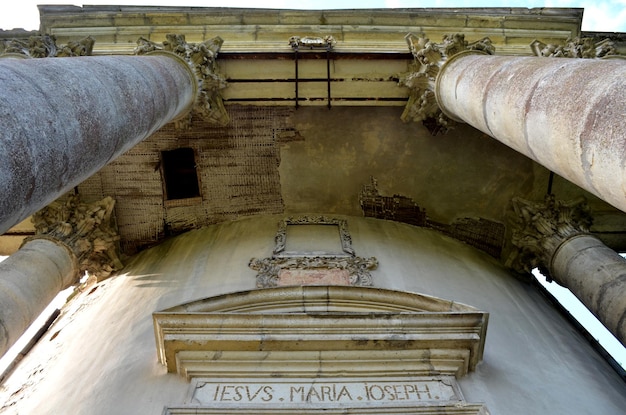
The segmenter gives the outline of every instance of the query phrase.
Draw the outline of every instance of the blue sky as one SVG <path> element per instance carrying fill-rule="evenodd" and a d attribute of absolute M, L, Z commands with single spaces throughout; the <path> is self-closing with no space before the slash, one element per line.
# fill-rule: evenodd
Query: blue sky
<path fill-rule="evenodd" d="M 351 8 L 409 8 L 432 7 L 573 7 L 585 9 L 582 27 L 584 31 L 626 32 L 626 0 L 599 0 L 595 1 L 585 0 L 546 0 L 542 1 L 528 0 L 523 1 L 517 0 L 506 1 L 482 0 L 341 0 L 264 0 L 261 4 L 266 8 L 314 9 Z M 4 2 L 0 16 L 0 28 L 5 29 L 17 28 L 21 27 L 30 30 L 37 29 L 39 24 L 36 4 L 83 4 L 69 0 L 13 0 Z M 226 2 L 222 0 L 86 0 L 85 4 L 95 5 L 99 4 L 130 5 L 160 5 L 222 7 L 227 4 L 231 7 L 258 7 L 259 0 L 230 0 Z"/>

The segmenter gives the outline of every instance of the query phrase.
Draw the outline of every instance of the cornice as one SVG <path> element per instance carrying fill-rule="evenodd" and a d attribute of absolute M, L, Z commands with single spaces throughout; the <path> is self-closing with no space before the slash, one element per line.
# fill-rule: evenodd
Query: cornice
<path fill-rule="evenodd" d="M 169 33 L 183 33 L 189 42 L 202 42 L 217 36 L 225 39 L 222 53 L 251 52 L 287 52 L 291 50 L 288 40 L 291 36 L 311 36 L 332 35 L 337 41 L 336 52 L 406 52 L 405 33 L 423 33 L 436 40 L 449 33 L 462 33 L 471 41 L 489 36 L 500 54 L 529 55 L 528 44 L 538 37 L 546 42 L 556 43 L 571 37 L 580 36 L 583 9 L 522 8 L 442 8 L 335 10 L 281 10 L 232 8 L 109 6 L 39 6 L 42 33 L 54 34 L 60 41 L 87 34 L 96 38 L 96 53 L 131 53 L 136 39 L 142 36 L 158 42 Z"/>

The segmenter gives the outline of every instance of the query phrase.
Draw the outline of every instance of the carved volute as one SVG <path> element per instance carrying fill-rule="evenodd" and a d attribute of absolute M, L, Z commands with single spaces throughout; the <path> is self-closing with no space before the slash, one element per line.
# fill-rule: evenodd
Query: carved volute
<path fill-rule="evenodd" d="M 225 108 L 219 91 L 227 86 L 223 76 L 219 73 L 216 59 L 223 42 L 219 36 L 200 43 L 187 43 L 183 34 L 168 34 L 165 41 L 161 44 L 142 38 L 137 41 L 138 45 L 134 54 L 141 55 L 163 51 L 173 53 L 182 58 L 189 64 L 195 74 L 198 81 L 199 91 L 196 103 L 192 112 L 204 119 L 219 125 L 226 125 L 230 120 Z M 184 126 L 184 122 L 179 122 L 179 126 Z"/>
<path fill-rule="evenodd" d="M 412 121 L 423 122 L 433 136 L 440 132 L 445 132 L 453 126 L 454 122 L 442 112 L 437 102 L 435 88 L 437 78 L 444 64 L 454 56 L 465 51 L 474 51 L 475 53 L 494 54 L 495 49 L 487 37 L 472 43 L 466 41 L 463 34 L 446 35 L 441 43 L 432 42 L 423 35 L 417 36 L 410 32 L 405 38 L 414 59 L 410 72 L 400 77 L 399 84 L 410 89 L 409 100 L 401 117 L 404 122 Z"/>
<path fill-rule="evenodd" d="M 118 242 L 120 238 L 118 234 L 115 221 L 112 215 L 115 202 L 113 198 L 107 197 L 99 201 L 91 203 L 82 203 L 78 194 L 73 194 L 63 201 L 57 200 L 31 217 L 36 230 L 36 235 L 32 238 L 42 238 L 60 241 L 72 250 L 78 259 L 81 274 L 86 271 L 101 280 L 107 277 L 113 272 L 124 267 L 118 255 Z"/>
<path fill-rule="evenodd" d="M 592 221 L 589 209 L 585 199 L 581 198 L 566 202 L 557 200 L 549 193 L 542 202 L 529 201 L 521 198 L 513 198 L 512 203 L 515 219 L 511 224 L 512 230 L 511 240 L 516 249 L 506 261 L 506 265 L 516 271 L 529 273 L 532 269 L 539 267 L 545 275 L 549 275 L 548 269 L 552 258 L 559 245 L 570 238 L 582 234 L 588 234 Z"/>

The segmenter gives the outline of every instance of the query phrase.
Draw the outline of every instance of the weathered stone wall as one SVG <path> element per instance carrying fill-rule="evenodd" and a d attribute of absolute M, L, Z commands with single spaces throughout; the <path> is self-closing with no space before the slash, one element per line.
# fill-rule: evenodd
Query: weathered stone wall
<path fill-rule="evenodd" d="M 189 383 L 177 374 L 169 374 L 157 361 L 152 318 L 152 312 L 202 298 L 235 291 L 254 289 L 256 272 L 248 267 L 249 259 L 271 256 L 278 223 L 284 215 L 239 220 L 188 232 L 141 253 L 130 261 L 122 274 L 100 283 L 73 300 L 53 326 L 0 391 L 0 401 L 5 403 L 0 413 L 151 414 L 160 413 L 165 406 L 187 405 Z M 467 402 L 484 402 L 492 414 L 513 415 L 563 413 L 619 415 L 626 406 L 626 389 L 622 381 L 573 328 L 532 287 L 513 278 L 490 256 L 433 231 L 393 222 L 366 218 L 346 217 L 354 251 L 361 257 L 375 256 L 380 264 L 372 272 L 374 287 L 413 291 L 471 305 L 490 313 L 484 356 L 476 370 L 459 381 Z"/>

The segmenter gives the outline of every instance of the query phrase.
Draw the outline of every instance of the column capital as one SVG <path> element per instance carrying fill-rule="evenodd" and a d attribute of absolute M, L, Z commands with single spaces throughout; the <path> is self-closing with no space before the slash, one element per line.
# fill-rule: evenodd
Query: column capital
<path fill-rule="evenodd" d="M 77 41 L 70 41 L 65 45 L 57 45 L 55 36 L 51 35 L 43 35 L 39 36 L 30 36 L 28 40 L 15 39 L 11 39 L 0 41 L 0 57 L 42 58 L 51 57 L 60 57 L 91 56 L 95 40 L 90 36 Z"/>
<path fill-rule="evenodd" d="M 195 106 L 185 121 L 179 120 L 178 126 L 183 127 L 190 122 L 190 116 L 194 113 L 206 120 L 219 125 L 226 125 L 230 120 L 225 108 L 219 91 L 226 87 L 226 80 L 219 72 L 216 59 L 223 42 L 219 36 L 200 43 L 187 43 L 183 34 L 167 34 L 165 42 L 157 43 L 144 38 L 138 39 L 135 54 L 140 55 L 162 52 L 168 52 L 176 55 L 185 60 L 191 68 L 198 82 L 198 92 Z"/>
<path fill-rule="evenodd" d="M 41 238 L 61 242 L 73 252 L 78 259 L 81 274 L 86 271 L 100 280 L 105 279 L 113 272 L 124 267 L 119 257 L 119 237 L 113 215 L 115 200 L 110 197 L 91 203 L 81 203 L 79 194 L 71 194 L 63 201 L 57 200 L 34 214 L 32 218 L 37 234 L 26 241 Z"/>
<path fill-rule="evenodd" d="M 532 52 L 539 57 L 553 57 L 576 58 L 589 58 L 620 57 L 615 46 L 614 42 L 607 38 L 600 40 L 589 37 L 578 37 L 567 39 L 564 45 L 547 44 L 535 39 L 530 45 Z"/>
<path fill-rule="evenodd" d="M 539 202 L 518 198 L 512 199 L 512 207 L 515 214 L 511 224 L 512 230 L 511 242 L 516 248 L 506 261 L 506 265 L 516 271 L 529 273 L 536 267 L 540 268 L 546 276 L 553 256 L 562 243 L 576 236 L 589 234 L 592 218 L 585 198 L 580 198 L 565 202 L 556 199 L 554 195 L 548 194 L 543 201 Z"/>
<path fill-rule="evenodd" d="M 447 61 L 463 52 L 486 54 L 494 54 L 495 49 L 488 37 L 471 43 L 466 41 L 463 34 L 456 34 L 446 35 L 441 43 L 432 42 L 423 35 L 416 36 L 410 32 L 405 38 L 414 59 L 409 72 L 401 76 L 399 81 L 400 85 L 407 87 L 410 91 L 409 100 L 400 119 L 406 122 L 410 121 L 423 122 L 433 136 L 440 132 L 445 132 L 451 128 L 455 121 L 443 112 L 437 101 L 436 92 L 437 77 Z"/>

